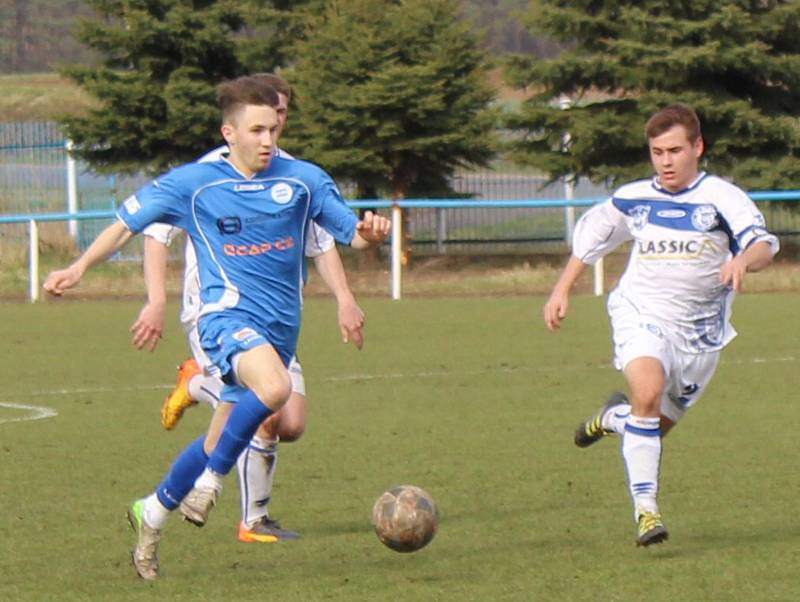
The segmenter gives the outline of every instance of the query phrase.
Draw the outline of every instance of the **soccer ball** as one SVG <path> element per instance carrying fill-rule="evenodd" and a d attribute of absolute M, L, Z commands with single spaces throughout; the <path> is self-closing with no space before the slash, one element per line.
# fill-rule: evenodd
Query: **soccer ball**
<path fill-rule="evenodd" d="M 399 552 L 411 552 L 421 549 L 431 541 L 436 533 L 438 524 L 438 510 L 432 497 L 421 488 L 410 485 L 401 485 L 385 491 L 375 502 L 372 512 L 372 523 L 379 540 L 393 550 Z"/>

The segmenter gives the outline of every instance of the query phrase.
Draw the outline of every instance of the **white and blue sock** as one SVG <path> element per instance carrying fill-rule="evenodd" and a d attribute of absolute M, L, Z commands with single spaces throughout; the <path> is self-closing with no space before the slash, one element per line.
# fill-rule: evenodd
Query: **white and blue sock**
<path fill-rule="evenodd" d="M 216 408 L 220 400 L 223 384 L 219 378 L 202 374 L 198 374 L 189 380 L 188 387 L 189 393 L 192 399 L 209 404 L 212 408 Z"/>
<path fill-rule="evenodd" d="M 268 516 L 268 505 L 270 501 L 277 461 L 277 441 L 254 436 L 248 447 L 239 457 L 237 461 L 242 507 L 242 520 L 246 525 L 251 526 L 263 517 Z"/>
<path fill-rule="evenodd" d="M 662 449 L 660 422 L 660 417 L 639 417 L 632 414 L 627 417 L 622 440 L 622 453 L 625 463 L 629 481 L 630 491 L 634 505 L 635 521 L 641 512 L 658 512 L 657 499 L 660 464 Z"/>

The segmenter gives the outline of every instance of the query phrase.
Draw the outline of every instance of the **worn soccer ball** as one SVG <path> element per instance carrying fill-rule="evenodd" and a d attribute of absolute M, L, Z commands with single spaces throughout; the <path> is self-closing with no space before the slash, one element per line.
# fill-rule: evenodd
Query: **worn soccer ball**
<path fill-rule="evenodd" d="M 413 552 L 426 546 L 435 536 L 438 526 L 438 510 L 432 497 L 421 488 L 410 485 L 400 485 L 385 491 L 375 502 L 372 512 L 372 522 L 376 533 L 381 542 L 396 552 Z"/>

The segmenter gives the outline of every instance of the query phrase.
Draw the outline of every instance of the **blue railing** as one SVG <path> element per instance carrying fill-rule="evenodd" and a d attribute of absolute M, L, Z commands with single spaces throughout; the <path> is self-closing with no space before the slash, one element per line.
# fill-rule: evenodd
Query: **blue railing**
<path fill-rule="evenodd" d="M 354 209 L 385 209 L 395 207 L 404 208 L 457 209 L 483 208 L 502 209 L 511 209 L 530 208 L 534 209 L 580 207 L 587 207 L 605 200 L 605 196 L 577 199 L 533 199 L 499 200 L 439 199 L 404 199 L 397 201 L 381 199 L 347 201 L 347 205 Z M 94 211 L 20 214 L 0 215 L 0 224 L 27 223 L 31 221 L 44 222 L 51 222 L 76 220 L 113 219 L 117 213 L 113 210 L 100 210 Z M 750 191 L 749 196 L 756 202 L 800 201 L 800 190 L 790 190 L 786 191 Z"/>

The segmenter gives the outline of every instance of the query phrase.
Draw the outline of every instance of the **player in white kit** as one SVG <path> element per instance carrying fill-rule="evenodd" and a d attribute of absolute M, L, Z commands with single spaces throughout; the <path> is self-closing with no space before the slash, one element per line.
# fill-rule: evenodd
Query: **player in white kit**
<path fill-rule="evenodd" d="M 237 538 L 244 543 L 268 543 L 299 538 L 297 533 L 283 528 L 269 516 L 268 510 L 277 463 L 278 441 L 291 442 L 301 438 L 306 426 L 306 393 L 302 367 L 295 357 L 288 368 L 293 391 L 285 406 L 263 424 L 237 462 L 241 499 L 242 515 Z M 185 409 L 201 400 L 216 408 L 223 385 L 218 377 L 208 375 L 204 369 L 211 363 L 201 348 L 197 324 L 200 309 L 199 282 L 196 256 L 191 241 L 187 240 L 184 262 L 183 303 L 180 317 L 193 356 L 180 365 L 177 386 L 166 399 L 162 411 L 162 425 L 169 430 L 175 427 Z M 182 230 L 166 224 L 155 224 L 145 229 L 145 275 L 149 299 L 133 327 L 135 346 L 154 349 L 159 339 L 164 321 L 167 248 Z M 363 343 L 362 329 L 364 316 L 348 286 L 345 273 L 333 237 L 311 221 L 304 254 L 314 260 L 316 269 L 337 299 L 340 330 L 345 341 L 352 340 L 360 350 Z M 283 79 L 269 73 L 255 76 L 277 90 L 280 103 L 277 109 L 279 121 L 278 139 L 285 125 L 292 90 Z M 215 161 L 229 149 L 224 146 L 205 154 L 198 162 Z M 291 155 L 275 146 L 275 156 L 293 160 Z"/>
<path fill-rule="evenodd" d="M 762 213 L 741 189 L 719 178 L 700 171 L 699 164 L 704 148 L 698 117 L 690 107 L 678 103 L 653 114 L 645 129 L 656 177 L 627 184 L 615 191 L 612 197 L 587 211 L 575 227 L 572 255 L 543 310 L 546 326 L 554 332 L 567 315 L 569 291 L 587 264 L 591 264 L 623 243 L 632 240 L 630 259 L 621 280 L 608 299 L 616 368 L 623 371 L 631 396 L 615 392 L 596 416 L 581 424 L 575 434 L 575 444 L 585 448 L 611 433 L 621 434 L 623 455 L 637 526 L 637 546 L 647 546 L 669 538 L 657 504 L 662 438 L 703 394 L 716 369 L 721 350 L 737 335 L 730 322 L 731 306 L 746 274 L 767 267 L 779 247 L 777 238 L 767 231 Z"/>

